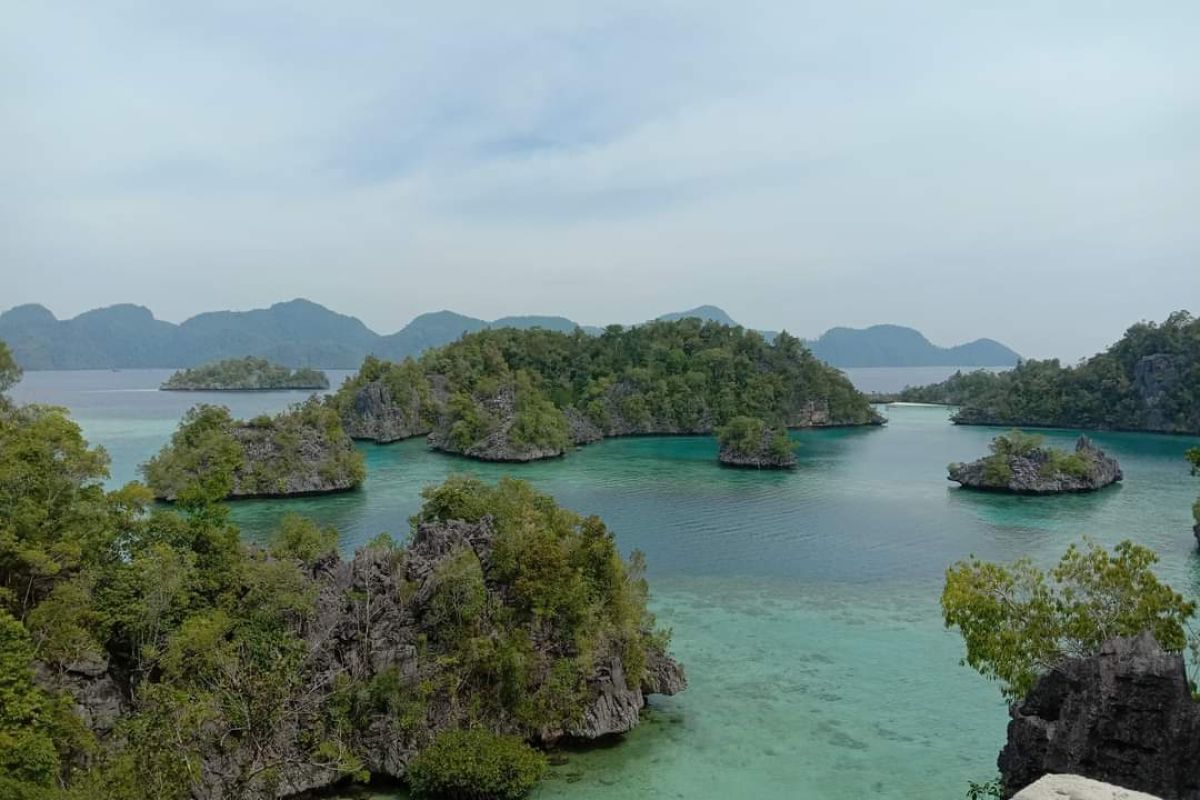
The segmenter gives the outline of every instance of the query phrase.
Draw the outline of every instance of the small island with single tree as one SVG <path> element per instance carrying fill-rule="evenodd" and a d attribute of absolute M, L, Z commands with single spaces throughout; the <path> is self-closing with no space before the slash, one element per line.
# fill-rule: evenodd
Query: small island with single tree
<path fill-rule="evenodd" d="M 760 469 L 793 469 L 797 463 L 794 451 L 794 445 L 785 428 L 768 426 L 762 419 L 739 415 L 717 431 L 719 446 L 719 462 L 725 466 Z"/>
<path fill-rule="evenodd" d="M 997 436 L 990 445 L 991 455 L 970 463 L 953 463 L 948 467 L 949 479 L 967 488 L 1018 494 L 1049 494 L 1093 491 L 1122 480 L 1123 476 L 1118 462 L 1098 448 L 1085 436 L 1078 437 L 1074 453 L 1044 446 L 1042 437 L 1014 430 L 1008 435 Z"/>
<path fill-rule="evenodd" d="M 365 479 L 364 459 L 344 430 L 335 409 L 315 396 L 273 417 L 266 414 L 247 421 L 235 420 L 225 406 L 199 405 L 188 411 L 168 445 L 142 467 L 146 481 L 158 499 L 170 501 L 189 500 L 188 493 L 201 486 L 207 495 L 224 498 L 279 497 L 334 493 L 356 489 Z"/>
<path fill-rule="evenodd" d="M 240 359 L 228 359 L 176 372 L 159 387 L 164 391 L 262 391 L 295 390 L 327 390 L 330 386 L 327 376 L 320 370 L 304 367 L 294 369 L 274 364 L 265 359 L 248 356 Z"/>

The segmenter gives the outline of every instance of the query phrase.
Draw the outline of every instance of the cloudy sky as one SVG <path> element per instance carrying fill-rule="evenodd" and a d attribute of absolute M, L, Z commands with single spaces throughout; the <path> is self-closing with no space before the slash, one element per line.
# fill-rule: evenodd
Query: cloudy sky
<path fill-rule="evenodd" d="M 668 310 L 715 302 L 747 324 L 813 336 L 831 325 L 910 324 L 940 344 L 993 335 L 1027 355 L 1075 358 L 1101 348 L 1132 322 L 1200 303 L 1200 2 L 753 2 L 361 2 L 51 3 L 11 0 L 0 42 L 0 307 L 40 301 L 62 317 L 114 302 L 140 302 L 173 322 L 208 308 L 252 308 L 303 295 L 390 333 L 421 311 L 447 308 L 487 318 L 519 313 L 557 313 L 588 323 L 637 321 Z"/>

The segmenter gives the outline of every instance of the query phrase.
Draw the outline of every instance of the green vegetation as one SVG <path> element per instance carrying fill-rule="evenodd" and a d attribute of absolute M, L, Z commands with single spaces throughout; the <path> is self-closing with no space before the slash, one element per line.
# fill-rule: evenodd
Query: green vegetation
<path fill-rule="evenodd" d="M 768 430 L 766 425 L 761 419 L 740 416 L 732 419 L 725 425 L 718 429 L 717 436 L 720 447 L 731 449 L 734 453 L 747 455 L 760 454 L 775 460 L 784 461 L 793 458 L 795 446 L 784 428 L 771 430 L 764 452 L 764 441 L 767 437 Z"/>
<path fill-rule="evenodd" d="M 898 397 L 904 401 L 945 403 L 962 406 L 955 420 L 965 423 L 1200 433 L 1200 321 L 1183 311 L 1171 315 L 1165 322 L 1135 324 L 1111 348 L 1073 367 L 1062 367 L 1057 360 L 1026 361 L 1006 373 L 958 373 L 941 384 L 904 390 Z"/>
<path fill-rule="evenodd" d="M 15 360 L 10 350 L 5 342 L 0 341 L 0 393 L 4 393 L 21 380 L 22 370 Z"/>
<path fill-rule="evenodd" d="M 1149 629 L 1165 649 L 1179 652 L 1189 645 L 1187 624 L 1197 606 L 1158 580 L 1151 568 L 1158 558 L 1148 549 L 1124 540 L 1111 553 L 1089 541 L 1083 550 L 1071 545 L 1056 567 L 1047 573 L 1026 558 L 1005 566 L 973 559 L 957 563 L 948 570 L 941 601 L 945 626 L 960 629 L 967 647 L 965 662 L 987 678 L 1000 681 L 1002 694 L 1009 700 L 1024 696 L 1040 675 L 1067 658 L 1095 654 L 1104 641 L 1116 636 L 1132 636 Z"/>
<path fill-rule="evenodd" d="M 142 467 L 148 484 L 159 498 L 188 501 L 188 492 L 200 487 L 204 496 L 228 497 L 278 495 L 341 490 L 360 485 L 365 476 L 363 458 L 343 431 L 339 416 L 333 406 L 314 397 L 274 417 L 261 416 L 247 422 L 235 421 L 224 406 L 199 405 L 189 410 L 168 445 Z"/>
<path fill-rule="evenodd" d="M 525 482 L 507 478 L 492 486 L 469 477 L 457 476 L 424 492 L 425 503 L 412 524 L 452 520 L 476 522 L 489 515 L 495 530 L 489 571 L 485 576 L 474 552 L 462 551 L 441 563 L 436 574 L 436 591 L 425 611 L 424 622 L 432 627 L 431 642 L 445 664 L 453 664 L 453 684 L 467 690 L 477 707 L 473 713 L 511 717 L 532 732 L 574 721 L 583 708 L 584 682 L 602 653 L 621 654 L 629 685 L 639 683 L 650 650 L 665 651 L 668 634 L 657 630 L 646 605 L 648 593 L 642 555 L 635 552 L 627 564 L 618 554 L 611 534 L 598 517 L 583 518 L 557 506 L 551 497 L 538 493 Z M 508 587 L 504 605 L 496 604 L 485 592 L 485 582 Z M 535 647 L 535 639 L 559 642 L 561 646 L 548 649 Z"/>
<path fill-rule="evenodd" d="M 269 390 L 292 389 L 329 389 L 329 381 L 322 371 L 309 368 L 291 369 L 273 364 L 265 359 L 248 357 L 238 359 L 230 359 L 176 372 L 159 388 L 166 390 Z"/>
<path fill-rule="evenodd" d="M 381 586 L 394 586 L 396 594 L 381 596 L 336 590 L 336 532 L 294 515 L 285 516 L 266 550 L 242 544 L 220 500 L 230 490 L 227 412 L 198 408 L 176 437 L 199 454 L 174 506 L 154 505 L 150 491 L 135 483 L 106 492 L 107 456 L 89 447 L 62 409 L 0 404 L 0 615 L 0 796 L 29 800 L 185 800 L 198 788 L 205 762 L 220 759 L 227 796 L 259 796 L 299 764 L 324 770 L 331 779 L 364 780 L 367 749 L 403 745 L 422 752 L 413 767 L 412 785 L 419 793 L 466 797 L 520 797 L 545 770 L 545 759 L 523 742 L 571 728 L 590 701 L 584 681 L 604 659 L 621 656 L 631 685 L 639 680 L 651 655 L 667 643 L 647 610 L 641 556 L 623 561 L 602 521 L 573 515 L 522 482 L 507 479 L 494 486 L 460 476 L 428 490 L 414 524 L 490 520 L 494 528 L 487 565 L 468 547 L 435 559 L 430 598 L 418 601 L 404 569 L 410 554 L 382 535 L 365 552 Z M 344 668 L 330 669 L 330 648 L 353 645 L 308 638 L 320 608 L 369 631 L 384 603 L 413 603 L 419 629 L 407 643 L 417 654 L 414 676 L 392 666 L 352 678 Z M 111 734 L 97 736 L 76 713 L 67 666 L 92 663 L 98 695 L 120 697 Z"/>
<path fill-rule="evenodd" d="M 494 798 L 498 800 L 517 800 L 528 794 L 548 768 L 546 757 L 516 736 L 497 734 L 482 730 L 453 730 L 440 733 L 432 744 L 415 758 L 409 768 L 410 785 L 417 796 L 463 800 Z"/>
<path fill-rule="evenodd" d="M 1002 800 L 1004 796 L 1002 778 L 995 778 L 982 782 L 968 781 L 967 800 Z"/>
<path fill-rule="evenodd" d="M 337 403 L 350 424 L 356 394 L 370 381 L 381 380 L 410 419 L 416 408 L 429 425 L 441 420 L 440 440 L 465 453 L 500 435 L 510 446 L 559 452 L 571 443 L 572 416 L 607 436 L 634 433 L 708 433 L 742 415 L 759 419 L 774 428 L 829 424 L 864 424 L 878 421 L 866 398 L 839 372 L 814 358 L 796 338 L 781 333 L 771 344 L 756 332 L 693 319 L 674 322 L 655 322 L 630 328 L 611 326 L 599 335 L 533 330 L 497 329 L 468 334 L 458 341 L 400 365 L 387 365 L 369 357 L 359 375 L 339 390 Z M 429 391 L 434 384 L 445 388 L 440 394 Z"/>

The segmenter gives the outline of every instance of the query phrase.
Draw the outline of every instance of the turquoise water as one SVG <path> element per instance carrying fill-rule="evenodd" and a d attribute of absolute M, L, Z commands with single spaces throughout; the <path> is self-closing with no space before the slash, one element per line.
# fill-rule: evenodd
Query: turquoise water
<path fill-rule="evenodd" d="M 621 549 L 646 551 L 659 621 L 674 630 L 673 650 L 688 669 L 691 687 L 677 698 L 655 698 L 644 725 L 614 745 L 569 755 L 535 796 L 557 798 L 962 798 L 967 781 L 990 778 L 1004 735 L 1006 712 L 995 688 L 959 664 L 961 642 L 942 627 L 936 602 L 945 566 L 970 554 L 1008 560 L 1027 554 L 1047 563 L 1083 533 L 1109 545 L 1129 536 L 1159 551 L 1162 575 L 1188 594 L 1200 595 L 1200 566 L 1190 528 L 1190 507 L 1200 483 L 1189 475 L 1181 453 L 1200 439 L 1097 433 L 1094 438 L 1123 463 L 1125 484 L 1096 494 L 1048 498 L 984 496 L 957 490 L 944 479 L 947 462 L 978 457 L 996 431 L 951 426 L 945 408 L 890 407 L 886 428 L 799 432 L 799 469 L 785 474 L 720 469 L 709 437 L 634 438 L 601 442 L 556 461 L 521 466 L 480 464 L 429 452 L 419 440 L 384 446 L 364 445 L 369 479 L 359 492 L 321 498 L 237 503 L 232 507 L 248 538 L 266 536 L 284 509 L 305 513 L 337 526 L 347 551 L 382 531 L 404 534 L 423 487 L 464 469 L 490 479 L 510 473 L 527 479 L 579 512 L 600 514 L 615 532 Z M 167 439 L 181 411 L 200 398 L 151 392 L 161 373 L 33 373 L 14 393 L 21 399 L 51 400 L 72 408 L 90 439 L 110 449 L 115 480 L 125 480 Z M 242 415 L 279 408 L 302 394 L 217 395 Z M 1069 445 L 1076 433 L 1048 432 L 1054 442 Z"/>

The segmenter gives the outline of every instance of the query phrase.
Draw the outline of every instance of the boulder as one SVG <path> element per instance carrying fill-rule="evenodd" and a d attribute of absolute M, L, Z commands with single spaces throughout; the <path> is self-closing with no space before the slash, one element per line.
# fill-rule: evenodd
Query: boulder
<path fill-rule="evenodd" d="M 1148 631 L 1136 637 L 1117 637 L 1104 644 L 1097 655 L 1068 660 L 1043 676 L 1023 700 L 1011 706 L 1007 742 L 998 759 L 1007 798 L 1049 773 L 1075 774 L 1171 800 L 1200 800 L 1200 705 L 1193 699 L 1182 654 L 1165 652 Z"/>
<path fill-rule="evenodd" d="M 1047 775 L 1016 794 L 1013 800 L 1162 800 L 1148 794 L 1129 790 L 1110 784 L 1074 775 Z"/>

